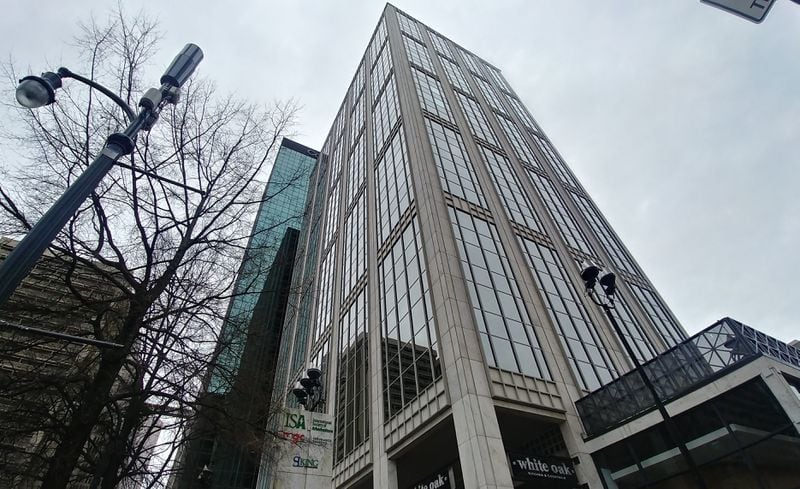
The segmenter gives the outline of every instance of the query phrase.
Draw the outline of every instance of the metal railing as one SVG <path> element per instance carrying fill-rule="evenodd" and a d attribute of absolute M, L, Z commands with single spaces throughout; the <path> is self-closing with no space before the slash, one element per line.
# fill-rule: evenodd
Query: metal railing
<path fill-rule="evenodd" d="M 800 368 L 800 350 L 730 318 L 723 318 L 709 327 L 642 365 L 662 402 L 666 402 L 698 388 L 728 371 L 733 370 L 760 356 L 766 356 Z M 637 372 L 633 370 L 577 401 L 576 406 L 588 437 L 596 436 L 611 430 L 625 421 L 656 408 L 656 403 Z"/>

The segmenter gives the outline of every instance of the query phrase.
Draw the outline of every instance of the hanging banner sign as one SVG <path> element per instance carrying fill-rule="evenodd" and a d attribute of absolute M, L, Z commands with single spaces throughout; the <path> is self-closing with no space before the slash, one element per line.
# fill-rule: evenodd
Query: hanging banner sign
<path fill-rule="evenodd" d="M 571 460 L 567 458 L 542 456 L 509 452 L 508 456 L 512 471 L 512 478 L 516 481 L 532 481 L 537 483 L 537 487 L 551 489 L 573 489 L 578 486 L 578 482 L 575 469 Z"/>
<path fill-rule="evenodd" d="M 275 461 L 272 489 L 330 489 L 332 470 L 334 426 L 332 414 L 316 413 L 295 409 L 286 409 L 280 427 L 276 434 L 277 438 L 273 444 Z"/>

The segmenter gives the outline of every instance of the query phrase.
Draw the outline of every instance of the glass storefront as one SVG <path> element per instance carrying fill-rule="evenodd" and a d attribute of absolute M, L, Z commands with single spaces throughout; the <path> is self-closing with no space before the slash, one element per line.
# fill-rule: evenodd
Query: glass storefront
<path fill-rule="evenodd" d="M 677 432 L 699 469 L 700 475 L 709 489 L 795 489 L 800 487 L 800 436 L 763 380 L 756 378 L 673 418 Z M 677 447 L 670 443 L 662 423 L 601 450 L 593 456 L 606 489 L 670 489 L 697 487 L 696 478 Z"/>

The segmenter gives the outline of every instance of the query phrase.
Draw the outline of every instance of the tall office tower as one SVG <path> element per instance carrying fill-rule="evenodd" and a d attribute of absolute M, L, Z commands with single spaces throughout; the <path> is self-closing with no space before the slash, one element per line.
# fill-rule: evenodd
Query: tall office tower
<path fill-rule="evenodd" d="M 325 410 L 335 415 L 333 487 L 434 487 L 503 488 L 535 486 L 519 471 L 544 467 L 563 476 L 567 488 L 575 470 L 579 482 L 601 487 L 583 440 L 574 402 L 633 367 L 607 318 L 586 298 L 578 264 L 590 260 L 616 272 L 619 284 L 617 307 L 622 330 L 640 360 L 649 359 L 687 338 L 685 332 L 501 73 L 499 69 L 388 4 L 378 24 L 324 144 L 312 182 L 301 248 L 308 250 L 293 279 L 304 292 L 297 298 L 297 313 L 288 318 L 278 371 L 284 384 L 279 397 L 311 366 L 323 369 L 327 394 Z"/>
<path fill-rule="evenodd" d="M 285 138 L 279 149 L 253 228 L 235 285 L 234 293 L 217 347 L 217 361 L 211 370 L 202 402 L 205 406 L 192 429 L 184 456 L 185 469 L 177 487 L 195 487 L 198 475 L 205 466 L 211 467 L 213 476 L 209 486 L 216 489 L 250 489 L 255 484 L 264 429 L 269 414 L 274 372 L 291 280 L 310 175 L 315 165 L 318 152 Z"/>

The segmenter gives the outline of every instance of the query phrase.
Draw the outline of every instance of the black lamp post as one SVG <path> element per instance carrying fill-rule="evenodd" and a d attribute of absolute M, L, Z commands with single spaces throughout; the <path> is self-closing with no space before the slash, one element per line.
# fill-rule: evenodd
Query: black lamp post
<path fill-rule="evenodd" d="M 580 275 L 585 284 L 587 294 L 595 304 L 601 307 L 608 318 L 640 377 L 643 383 L 650 393 L 658 410 L 662 417 L 671 443 L 677 447 L 696 479 L 698 488 L 706 489 L 706 485 L 695 462 L 678 433 L 677 428 L 665 407 L 649 377 L 639 361 L 612 312 L 615 308 L 615 295 L 617 291 L 615 274 L 611 272 L 606 272 L 596 265 L 588 263 L 582 270 Z M 602 298 L 596 290 L 598 283 L 602 291 Z"/>
<path fill-rule="evenodd" d="M 129 121 L 127 128 L 121 133 L 114 133 L 109 136 L 103 149 L 94 161 L 62 195 L 32 228 L 0 265 L 0 306 L 4 304 L 33 267 L 46 249 L 63 227 L 79 208 L 81 204 L 95 189 L 115 163 L 140 172 L 124 164 L 118 163 L 118 159 L 133 152 L 137 135 L 142 130 L 151 130 L 165 104 L 177 104 L 180 88 L 189 78 L 203 58 L 202 50 L 194 44 L 187 44 L 174 60 L 160 80 L 161 87 L 148 89 L 138 104 L 139 110 L 138 115 L 121 99 L 109 90 L 95 82 L 75 74 L 64 68 L 60 68 L 57 73 L 47 72 L 39 76 L 29 76 L 22 78 L 16 92 L 16 99 L 22 106 L 33 109 L 51 104 L 55 101 L 55 91 L 62 86 L 62 78 L 72 78 L 84 83 L 108 96 L 123 109 Z M 179 183 L 144 172 L 156 178 L 183 186 Z"/>
<path fill-rule="evenodd" d="M 321 381 L 322 371 L 317 368 L 309 368 L 306 372 L 306 377 L 302 378 L 292 390 L 293 395 L 297 398 L 298 403 L 304 406 L 307 411 L 314 412 L 317 407 L 325 403 L 323 386 Z"/>

